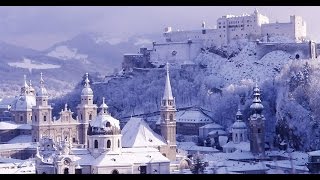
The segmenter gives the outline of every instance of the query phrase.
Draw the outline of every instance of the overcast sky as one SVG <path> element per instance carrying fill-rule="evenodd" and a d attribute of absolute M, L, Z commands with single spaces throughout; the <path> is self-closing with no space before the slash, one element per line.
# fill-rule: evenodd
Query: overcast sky
<path fill-rule="evenodd" d="M 0 40 L 14 44 L 37 49 L 44 49 L 59 41 L 68 39 L 82 32 L 101 32 L 116 36 L 122 36 L 128 34 L 161 33 L 166 26 L 170 26 L 174 29 L 186 30 L 200 28 L 202 20 L 206 22 L 207 27 L 215 27 L 217 18 L 227 14 L 240 15 L 244 13 L 252 13 L 256 7 L 263 15 L 269 16 L 270 22 L 280 21 L 278 22 L 289 22 L 289 16 L 294 14 L 302 16 L 307 23 L 307 29 L 308 35 L 318 42 L 320 41 L 319 23 L 320 11 L 320 7 L 302 6 L 238 6 L 162 6 L 104 6 L 106 7 L 84 6 L 47 6 L 26 7 L 12 6 L 8 6 L 4 7 L 0 7 Z"/>

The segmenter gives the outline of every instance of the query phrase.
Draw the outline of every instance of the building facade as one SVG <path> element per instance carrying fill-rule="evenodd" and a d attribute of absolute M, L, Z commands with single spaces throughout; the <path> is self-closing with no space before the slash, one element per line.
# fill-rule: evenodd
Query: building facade
<path fill-rule="evenodd" d="M 86 146 L 88 142 L 87 137 L 87 131 L 89 128 L 89 122 L 96 117 L 97 110 L 97 106 L 93 102 L 93 92 L 91 88 L 89 83 L 88 74 L 86 74 L 85 84 L 83 89 L 81 93 L 81 104 L 78 105 L 78 117 L 74 118 L 72 113 L 65 103 L 65 108 L 61 110 L 60 115 L 58 119 L 52 117 L 52 107 L 48 103 L 48 95 L 47 91 L 45 87 L 43 78 L 41 73 L 40 82 L 40 86 L 39 90 L 36 95 L 36 105 L 32 109 L 32 141 L 37 142 L 43 137 L 48 137 L 52 138 L 56 142 L 61 142 L 62 140 L 66 140 L 73 143 L 75 145 L 79 145 Z"/>

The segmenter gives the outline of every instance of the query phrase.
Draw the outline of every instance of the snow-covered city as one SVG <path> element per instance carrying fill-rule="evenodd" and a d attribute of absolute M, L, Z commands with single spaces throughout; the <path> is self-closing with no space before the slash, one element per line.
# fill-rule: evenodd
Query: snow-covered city
<path fill-rule="evenodd" d="M 133 7 L 126 9 L 122 7 L 47 7 L 50 11 L 34 7 L 20 7 L 24 17 L 13 7 L 0 7 L 0 25 L 5 22 L 7 26 L 0 33 L 0 73 L 1 77 L 0 92 L 0 174 L 316 174 L 320 173 L 320 62 L 318 58 L 320 49 L 314 24 L 298 13 L 292 14 L 273 7 L 220 7 L 211 6 L 205 9 L 191 20 L 186 17 L 180 24 L 167 18 L 152 22 L 160 31 L 138 33 L 145 27 L 137 28 L 146 19 L 138 19 L 137 25 L 123 18 L 120 12 L 152 12 L 163 12 L 167 7 L 148 7 Z M 36 39 L 34 45 L 26 35 L 16 30 L 19 21 L 34 22 L 34 17 L 42 16 L 67 23 L 65 33 L 42 36 L 50 27 L 31 35 Z M 45 13 L 55 12 L 54 8 L 60 8 L 60 12 L 84 18 L 76 20 L 61 19 Z M 111 27 L 123 31 L 121 35 L 95 30 L 100 28 L 106 31 Z M 168 7 L 168 15 L 182 9 L 196 7 Z M 116 12 L 113 16 L 119 16 L 119 20 L 108 20 L 108 10 Z M 103 26 L 101 21 L 90 21 L 103 15 L 108 27 Z M 82 29 L 71 34 L 72 25 L 79 25 Z M 56 39 L 44 45 L 39 42 L 47 38 Z M 281 13 L 283 19 L 280 23 L 273 13 Z M 320 7 L 310 8 L 310 11 L 320 10 Z M 131 34 L 130 27 L 139 34 Z M 87 22 L 91 25 L 81 26 Z M 195 22 L 196 26 L 188 25 Z M 295 7 L 297 13 L 300 7 Z M 97 13 L 89 15 L 91 11 Z"/>

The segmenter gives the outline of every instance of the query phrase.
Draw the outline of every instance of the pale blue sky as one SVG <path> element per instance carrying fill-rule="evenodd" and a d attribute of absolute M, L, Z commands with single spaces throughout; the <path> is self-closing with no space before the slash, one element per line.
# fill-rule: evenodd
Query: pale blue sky
<path fill-rule="evenodd" d="M 107 33 L 111 35 L 120 36 L 124 34 L 137 34 L 158 32 L 161 33 L 166 26 L 171 26 L 175 29 L 186 30 L 200 28 L 202 20 L 206 21 L 207 26 L 215 27 L 217 18 L 227 14 L 240 15 L 244 13 L 252 13 L 256 7 L 263 15 L 269 16 L 270 21 L 289 22 L 289 16 L 294 14 L 302 16 L 307 23 L 307 29 L 309 36 L 319 43 L 320 39 L 319 24 L 320 10 L 320 6 L 228 6 L 110 6 L 102 6 L 97 7 L 93 6 L 48 6 L 50 7 L 41 6 L 31 7 L 8 6 L 4 7 L 0 7 L 0 40 L 15 44 L 38 49 L 44 49 L 56 42 L 68 39 L 77 34 L 90 31 Z"/>

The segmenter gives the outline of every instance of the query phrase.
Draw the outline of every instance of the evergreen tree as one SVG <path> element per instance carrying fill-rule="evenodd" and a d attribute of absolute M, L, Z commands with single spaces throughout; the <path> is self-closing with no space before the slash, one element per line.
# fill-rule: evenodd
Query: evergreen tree
<path fill-rule="evenodd" d="M 204 172 L 205 167 L 204 163 L 202 159 L 198 154 L 195 158 L 194 162 L 190 169 L 193 174 L 203 174 Z"/>

